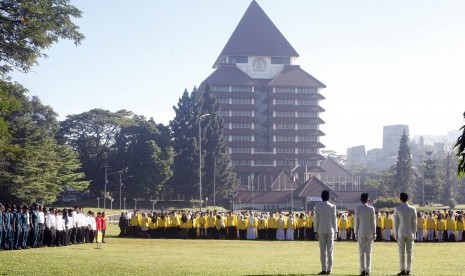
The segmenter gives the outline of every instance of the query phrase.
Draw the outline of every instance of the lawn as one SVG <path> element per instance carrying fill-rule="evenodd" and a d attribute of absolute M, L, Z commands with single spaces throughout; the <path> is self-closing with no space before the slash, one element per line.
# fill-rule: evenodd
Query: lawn
<path fill-rule="evenodd" d="M 109 236 L 102 250 L 95 250 L 95 244 L 87 244 L 56 248 L 46 248 L 15 251 L 0 251 L 0 275 L 140 275 L 315 275 L 320 271 L 318 242 L 288 242 L 192 240 L 121 239 Z M 463 262 L 465 243 L 421 244 L 414 245 L 414 275 L 465 275 Z M 375 243 L 373 254 L 373 270 L 371 275 L 395 275 L 398 271 L 397 243 Z M 358 253 L 357 244 L 353 242 L 336 242 L 335 249 L 333 275 L 358 275 Z M 112 225 L 109 234 L 114 235 L 118 229 Z"/>

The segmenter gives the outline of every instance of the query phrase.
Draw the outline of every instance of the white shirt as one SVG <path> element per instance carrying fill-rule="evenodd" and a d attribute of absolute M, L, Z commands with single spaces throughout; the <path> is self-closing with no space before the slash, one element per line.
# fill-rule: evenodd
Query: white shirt
<path fill-rule="evenodd" d="M 41 211 L 36 212 L 38 213 L 38 216 L 39 224 L 44 224 L 45 222 L 45 216 L 43 212 Z"/>
<path fill-rule="evenodd" d="M 60 215 L 56 216 L 55 220 L 56 224 L 55 222 L 55 227 L 57 231 L 63 231 L 64 229 L 64 222 L 62 216 L 63 215 Z"/>
<path fill-rule="evenodd" d="M 74 228 L 78 227 L 78 225 L 77 212 L 73 210 L 72 212 L 73 222 L 73 226 Z"/>
<path fill-rule="evenodd" d="M 95 217 L 91 216 L 88 217 L 89 221 L 90 228 L 94 231 L 96 231 L 97 230 L 96 221 Z"/>
<path fill-rule="evenodd" d="M 53 228 L 51 227 L 55 228 L 56 224 L 56 218 L 54 214 L 50 213 L 48 213 L 46 217 L 46 227 L 49 228 Z"/>

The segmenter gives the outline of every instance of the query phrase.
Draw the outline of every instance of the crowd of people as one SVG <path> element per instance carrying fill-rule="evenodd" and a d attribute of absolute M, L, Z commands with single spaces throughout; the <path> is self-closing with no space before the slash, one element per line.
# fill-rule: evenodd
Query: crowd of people
<path fill-rule="evenodd" d="M 82 208 L 78 207 L 74 207 L 74 209 L 64 209 L 60 210 L 53 208 L 47 208 L 37 204 L 30 207 L 26 206 L 4 205 L 0 203 L 0 250 L 14 250 L 44 247 L 66 246 L 74 244 L 89 243 L 93 243 L 97 236 L 97 231 L 102 231 L 102 242 L 104 242 L 106 224 L 105 213 L 95 213 L 91 211 L 84 213 Z"/>
<path fill-rule="evenodd" d="M 245 239 L 272 240 L 315 240 L 313 224 L 314 218 L 314 212 L 265 212 L 237 211 L 221 212 L 214 210 L 203 212 L 197 212 L 181 210 L 177 210 L 166 212 L 150 212 L 144 213 L 137 209 L 133 213 L 122 212 L 119 221 L 120 237 L 174 238 L 193 239 L 197 238 L 204 239 Z M 464 241 L 463 231 L 464 227 L 464 211 L 443 210 L 445 211 L 433 211 L 429 213 L 418 212 L 417 229 L 417 241 L 433 242 L 452 241 Z M 376 212 L 376 228 L 378 241 L 393 241 L 394 220 L 392 212 L 386 211 Z M 354 229 L 354 212 L 350 211 L 346 213 L 339 212 L 337 216 L 337 223 L 338 229 L 337 240 L 355 240 Z"/>

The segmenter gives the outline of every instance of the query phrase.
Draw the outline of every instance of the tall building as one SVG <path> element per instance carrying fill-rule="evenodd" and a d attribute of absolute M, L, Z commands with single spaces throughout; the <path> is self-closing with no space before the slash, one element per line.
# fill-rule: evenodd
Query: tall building
<path fill-rule="evenodd" d="M 384 157 L 388 157 L 397 156 L 398 150 L 399 150 L 400 140 L 404 130 L 405 130 L 406 134 L 409 135 L 409 126 L 407 125 L 397 124 L 399 125 L 394 125 L 384 126 L 383 129 L 383 155 Z"/>
<path fill-rule="evenodd" d="M 359 145 L 361 146 L 358 146 L 347 148 L 347 164 L 350 165 L 359 165 L 366 166 L 367 162 L 367 156 L 366 152 L 365 147 L 364 145 Z"/>
<path fill-rule="evenodd" d="M 202 83 L 201 88 L 209 84 L 221 105 L 221 115 L 224 121 L 224 135 L 228 142 L 229 150 L 235 171 L 242 184 L 257 191 L 271 189 L 271 185 L 283 170 L 290 171 L 298 165 L 301 165 L 294 171 L 300 179 L 305 180 L 304 175 L 321 171 L 320 163 L 325 159 L 319 153 L 319 149 L 324 147 L 319 138 L 324 135 L 319 126 L 324 123 L 319 114 L 324 111 L 319 102 L 325 98 L 319 92 L 325 85 L 294 63 L 299 55 L 257 3 L 253 0 L 213 65 L 215 71 Z"/>

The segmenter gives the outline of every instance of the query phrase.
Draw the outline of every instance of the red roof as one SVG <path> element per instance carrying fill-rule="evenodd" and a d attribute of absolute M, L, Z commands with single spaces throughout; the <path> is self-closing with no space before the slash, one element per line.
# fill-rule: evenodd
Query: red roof
<path fill-rule="evenodd" d="M 295 49 L 290 44 L 258 4 L 255 0 L 251 2 L 251 3 L 232 34 L 214 65 L 215 68 L 221 59 L 223 57 L 227 55 L 250 56 L 267 56 L 290 57 L 297 57 L 299 56 Z"/>
<path fill-rule="evenodd" d="M 301 69 L 299 65 L 285 65 L 283 69 L 269 84 L 271 86 L 283 86 L 312 87 L 316 87 L 325 88 L 326 86 L 318 80 L 302 69 Z"/>
<path fill-rule="evenodd" d="M 330 192 L 330 196 L 336 198 L 340 196 L 332 190 L 326 185 L 316 177 L 313 177 L 308 180 L 300 187 L 295 192 L 299 194 L 299 197 L 320 197 L 323 190 L 327 190 Z"/>
<path fill-rule="evenodd" d="M 221 64 L 203 83 L 208 83 L 212 85 L 251 85 L 256 86 L 261 84 L 250 77 L 236 66 L 235 64 Z"/>

